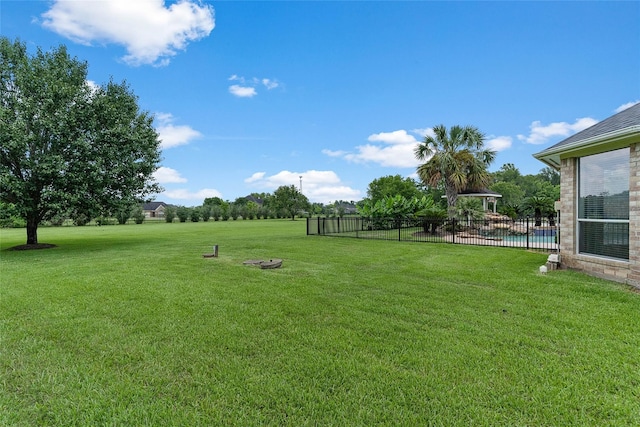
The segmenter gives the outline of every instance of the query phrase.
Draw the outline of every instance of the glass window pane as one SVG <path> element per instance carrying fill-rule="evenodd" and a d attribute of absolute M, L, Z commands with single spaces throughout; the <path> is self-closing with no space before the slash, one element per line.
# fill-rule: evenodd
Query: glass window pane
<path fill-rule="evenodd" d="M 583 253 L 629 260 L 629 223 L 618 223 L 592 222 L 584 221 L 579 223 L 579 252 Z"/>
<path fill-rule="evenodd" d="M 583 219 L 629 219 L 629 163 L 630 153 L 629 148 L 611 151 L 581 158 L 579 168 L 579 195 L 578 218 Z"/>

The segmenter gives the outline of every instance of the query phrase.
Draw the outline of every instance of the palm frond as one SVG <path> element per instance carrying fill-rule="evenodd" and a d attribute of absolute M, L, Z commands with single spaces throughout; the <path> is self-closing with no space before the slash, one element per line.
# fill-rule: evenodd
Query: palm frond
<path fill-rule="evenodd" d="M 443 124 L 433 127 L 433 136 L 428 136 L 415 148 L 414 153 L 417 159 L 426 162 L 417 168 L 418 177 L 425 183 L 434 186 L 444 183 L 448 203 L 450 208 L 457 198 L 457 193 L 468 188 L 479 189 L 488 186 L 491 177 L 487 170 L 488 165 L 495 159 L 496 152 L 484 147 L 484 135 L 475 126 L 464 126 L 454 125 L 448 130 Z"/>

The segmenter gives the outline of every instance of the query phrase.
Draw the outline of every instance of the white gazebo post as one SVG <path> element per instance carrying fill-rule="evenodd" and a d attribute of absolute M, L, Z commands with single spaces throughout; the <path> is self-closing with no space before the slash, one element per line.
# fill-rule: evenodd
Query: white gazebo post
<path fill-rule="evenodd" d="M 496 213 L 497 198 L 495 197 L 487 197 L 487 203 L 493 203 L 493 213 Z M 487 210 L 487 208 L 484 209 Z"/>

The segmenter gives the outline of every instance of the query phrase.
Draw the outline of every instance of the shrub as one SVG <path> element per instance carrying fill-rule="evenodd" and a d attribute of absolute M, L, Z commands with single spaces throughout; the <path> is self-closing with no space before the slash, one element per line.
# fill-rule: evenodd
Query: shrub
<path fill-rule="evenodd" d="M 192 208 L 190 212 L 190 218 L 191 222 L 198 222 L 201 218 L 201 213 L 200 209 L 196 207 L 197 208 Z"/>
<path fill-rule="evenodd" d="M 100 216 L 95 219 L 95 224 L 98 226 L 106 225 L 110 225 L 110 221 L 106 217 L 102 216 Z"/>
<path fill-rule="evenodd" d="M 67 218 L 67 216 L 62 214 L 58 214 L 49 220 L 49 223 L 51 226 L 58 227 L 63 225 Z"/>
<path fill-rule="evenodd" d="M 25 228 L 26 226 L 26 221 L 23 219 L 17 216 L 11 216 L 7 218 L 3 218 L 1 222 L 0 221 L 0 226 L 4 228 Z"/>
<path fill-rule="evenodd" d="M 172 223 L 174 220 L 176 216 L 176 209 L 175 207 L 170 205 L 166 207 L 164 212 L 165 220 L 168 223 Z"/>
<path fill-rule="evenodd" d="M 115 212 L 115 216 L 119 224 L 122 225 L 126 224 L 132 213 L 135 206 L 127 205 L 120 208 Z"/>
<path fill-rule="evenodd" d="M 137 206 L 133 208 L 131 212 L 131 216 L 134 220 L 136 224 L 142 224 L 144 221 L 145 217 L 144 212 L 141 206 Z"/>
<path fill-rule="evenodd" d="M 238 206 L 235 204 L 231 204 L 229 208 L 229 212 L 230 216 L 233 220 L 237 220 L 240 214 Z"/>
<path fill-rule="evenodd" d="M 218 205 L 216 205 L 211 208 L 211 216 L 214 220 L 215 221 L 219 221 L 222 215 L 222 208 Z"/>
<path fill-rule="evenodd" d="M 81 214 L 76 214 L 74 218 L 73 219 L 73 223 L 77 226 L 84 226 L 90 222 L 91 218 L 87 215 L 83 213 L 79 213 Z"/>
<path fill-rule="evenodd" d="M 212 212 L 212 207 L 211 205 L 207 205 L 205 204 L 199 208 L 202 220 L 206 222 L 211 218 Z"/>
<path fill-rule="evenodd" d="M 180 205 L 177 209 L 177 215 L 179 219 L 180 222 L 183 223 L 187 221 L 187 220 L 190 216 L 190 209 L 186 207 Z"/>

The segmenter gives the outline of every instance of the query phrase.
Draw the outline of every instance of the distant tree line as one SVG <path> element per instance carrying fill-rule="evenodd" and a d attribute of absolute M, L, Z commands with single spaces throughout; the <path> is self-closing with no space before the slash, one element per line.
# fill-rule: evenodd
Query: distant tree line
<path fill-rule="evenodd" d="M 560 173 L 549 167 L 543 169 L 536 175 L 522 175 L 515 165 L 507 162 L 496 172 L 488 173 L 487 189 L 500 194 L 497 204 L 497 212 L 513 218 L 521 216 L 544 217 L 555 214 L 554 203 L 560 196 Z M 403 213 L 406 206 L 415 206 L 411 201 L 426 196 L 434 203 L 430 207 L 432 215 L 438 216 L 448 209 L 444 187 L 439 184 L 431 186 L 409 177 L 402 177 L 398 175 L 391 175 L 374 179 L 368 186 L 367 197 L 357 203 L 359 214 L 369 215 L 373 212 L 386 211 L 391 217 Z M 454 217 L 468 217 L 469 212 L 473 212 L 473 216 L 477 216 L 482 209 L 481 200 L 472 198 L 457 198 L 455 205 L 449 214 Z M 420 210 L 416 207 L 416 212 Z"/>
<path fill-rule="evenodd" d="M 407 205 L 416 207 L 414 214 L 420 211 L 427 216 L 439 217 L 447 213 L 447 203 L 442 185 L 429 186 L 413 178 L 399 175 L 389 175 L 374 179 L 367 187 L 367 198 L 357 201 L 338 200 L 327 204 L 311 202 L 293 186 L 281 187 L 273 193 L 254 193 L 231 201 L 216 197 L 206 198 L 201 206 L 167 206 L 163 215 L 166 222 L 222 221 L 243 219 L 292 218 L 303 216 L 342 216 L 356 214 L 368 216 L 373 212 L 377 215 L 384 212 L 391 217 L 406 215 Z M 542 218 L 554 214 L 554 203 L 560 196 L 560 174 L 548 166 L 535 175 L 522 175 L 515 165 L 507 162 L 497 171 L 489 174 L 490 179 L 488 189 L 502 195 L 498 202 L 497 212 L 510 217 L 527 216 Z M 66 221 L 75 225 L 84 225 L 92 221 L 102 225 L 112 223 L 126 224 L 130 219 L 140 224 L 145 218 L 140 204 L 123 205 L 112 218 L 101 216 L 91 218 L 84 214 L 76 215 L 71 212 L 60 212 L 45 224 L 50 225 L 62 225 Z M 483 207 L 478 199 L 458 198 L 453 216 L 461 218 L 478 217 Z M 25 227 L 24 220 L 20 218 L 12 204 L 0 202 L 0 227 Z M 429 209 L 425 210 L 425 205 L 419 208 L 415 200 L 421 200 L 426 196 Z"/>

